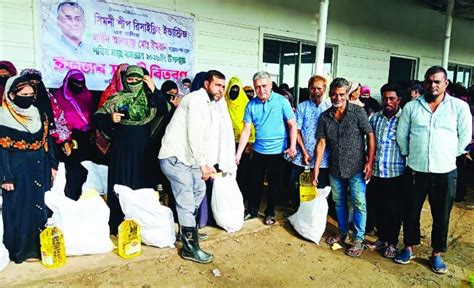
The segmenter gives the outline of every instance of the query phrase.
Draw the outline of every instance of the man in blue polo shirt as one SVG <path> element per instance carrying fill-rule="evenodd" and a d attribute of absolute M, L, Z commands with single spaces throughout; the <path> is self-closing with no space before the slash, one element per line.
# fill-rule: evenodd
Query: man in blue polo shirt
<path fill-rule="evenodd" d="M 253 82 L 257 97 L 254 98 L 247 104 L 244 116 L 244 127 L 240 139 L 236 155 L 236 163 L 239 163 L 243 151 L 249 139 L 252 124 L 254 125 L 256 133 L 251 169 L 252 178 L 249 184 L 249 193 L 248 211 L 245 215 L 245 220 L 257 217 L 260 205 L 264 179 L 266 173 L 269 186 L 268 203 L 265 213 L 265 225 L 273 225 L 275 222 L 275 203 L 282 180 L 284 163 L 282 154 L 286 153 L 290 159 L 296 155 L 297 126 L 294 113 L 289 102 L 283 96 L 272 91 L 272 81 L 268 73 L 263 71 L 256 73 L 253 77 Z M 290 135 L 290 147 L 287 148 L 287 134 L 286 124 Z"/>

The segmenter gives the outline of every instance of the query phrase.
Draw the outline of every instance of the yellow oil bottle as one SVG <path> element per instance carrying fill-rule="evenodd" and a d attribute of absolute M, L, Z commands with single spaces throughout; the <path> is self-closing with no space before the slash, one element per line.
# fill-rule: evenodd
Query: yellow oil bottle
<path fill-rule="evenodd" d="M 118 232 L 118 255 L 126 259 L 133 258 L 141 254 L 141 242 L 140 227 L 137 223 L 130 219 L 126 219 L 119 225 Z"/>
<path fill-rule="evenodd" d="M 46 227 L 40 234 L 41 256 L 41 260 L 42 264 L 48 268 L 57 268 L 63 266 L 66 262 L 66 257 L 64 237 L 62 232 L 55 224 L 53 219 L 49 218 L 45 227 Z"/>
<path fill-rule="evenodd" d="M 300 198 L 300 202 L 307 202 L 312 200 L 315 199 L 317 193 L 317 189 L 316 188 L 313 184 L 311 178 L 310 166 L 305 166 L 305 172 L 301 173 L 299 178 L 300 182 L 299 190 Z"/>

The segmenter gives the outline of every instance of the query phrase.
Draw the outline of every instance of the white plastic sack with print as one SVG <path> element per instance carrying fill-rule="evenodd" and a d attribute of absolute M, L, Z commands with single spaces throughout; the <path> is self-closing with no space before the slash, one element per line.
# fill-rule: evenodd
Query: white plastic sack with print
<path fill-rule="evenodd" d="M 107 194 L 108 167 L 104 165 L 100 165 L 90 161 L 84 161 L 80 163 L 84 168 L 88 170 L 87 178 L 85 182 L 82 187 L 82 191 L 87 191 L 91 189 L 95 190 L 101 195 Z"/>
<path fill-rule="evenodd" d="M 211 203 L 211 207 L 216 224 L 230 233 L 239 231 L 242 227 L 244 222 L 244 209 L 243 198 L 236 181 L 234 177 L 228 176 L 226 177 L 221 177 L 214 179 L 213 186 Z"/>
<path fill-rule="evenodd" d="M 319 245 L 320 240 L 325 230 L 327 221 L 328 207 L 327 197 L 331 189 L 329 185 L 323 189 L 319 189 L 315 199 L 310 201 L 301 203 L 296 213 L 287 218 L 297 232 L 303 237 L 314 242 Z"/>
<path fill-rule="evenodd" d="M 10 261 L 9 257 L 9 253 L 3 243 L 3 217 L 0 216 L 0 262 L 0 271 L 4 270 L 9 263 Z M 0 207 L 2 207 L 2 202 L 1 191 L 0 194 Z"/>
<path fill-rule="evenodd" d="M 120 204 L 125 217 L 133 220 L 141 227 L 141 237 L 142 243 L 150 246 L 154 246 L 162 248 L 169 247 L 173 247 L 176 240 L 174 219 L 171 209 L 160 204 L 156 191 L 150 188 L 133 190 L 126 186 L 120 185 L 114 185 L 114 190 L 116 194 L 118 194 Z"/>
<path fill-rule="evenodd" d="M 53 218 L 55 223 L 62 231 L 64 235 L 66 254 L 68 256 L 108 253 L 114 249 L 114 245 L 110 239 L 110 230 L 108 225 L 110 210 L 100 195 L 96 191 L 90 190 L 82 193 L 80 200 L 75 201 L 67 197 L 60 193 L 50 192 L 45 192 L 45 203 L 53 212 Z"/>

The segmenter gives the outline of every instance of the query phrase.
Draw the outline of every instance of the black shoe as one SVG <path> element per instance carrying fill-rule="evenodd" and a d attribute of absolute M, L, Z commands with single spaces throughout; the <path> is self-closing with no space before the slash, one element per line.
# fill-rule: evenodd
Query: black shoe
<path fill-rule="evenodd" d="M 246 213 L 244 216 L 244 221 L 256 218 L 256 216 L 255 216 L 250 213 Z"/>
<path fill-rule="evenodd" d="M 181 258 L 193 261 L 203 264 L 209 263 L 213 261 L 214 257 L 213 255 L 206 252 L 202 251 L 199 245 L 199 241 L 198 232 L 197 228 L 193 227 L 185 227 L 181 226 L 181 241 L 182 243 Z"/>

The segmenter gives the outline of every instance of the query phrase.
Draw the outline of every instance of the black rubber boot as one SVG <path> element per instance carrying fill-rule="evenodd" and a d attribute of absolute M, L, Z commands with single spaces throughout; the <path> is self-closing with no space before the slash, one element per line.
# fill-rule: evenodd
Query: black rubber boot
<path fill-rule="evenodd" d="M 196 208 L 194 212 L 194 215 L 196 223 L 196 228 L 198 231 L 199 240 L 202 241 L 208 240 L 209 237 L 207 233 L 201 232 L 199 232 L 199 225 L 198 212 L 198 208 Z"/>
<path fill-rule="evenodd" d="M 199 239 L 197 229 L 194 227 L 187 227 L 181 226 L 181 240 L 182 244 L 181 257 L 184 259 L 191 260 L 203 264 L 209 263 L 213 261 L 214 257 L 213 255 L 208 253 L 201 250 L 199 244 Z"/>
<path fill-rule="evenodd" d="M 199 232 L 199 229 L 198 232 L 199 241 L 203 241 L 208 240 L 209 237 L 207 233 L 201 232 Z M 181 242 L 181 230 L 179 227 L 178 232 L 178 234 L 176 240 L 179 242 Z M 197 224 L 196 227 L 197 230 L 198 228 Z"/>

